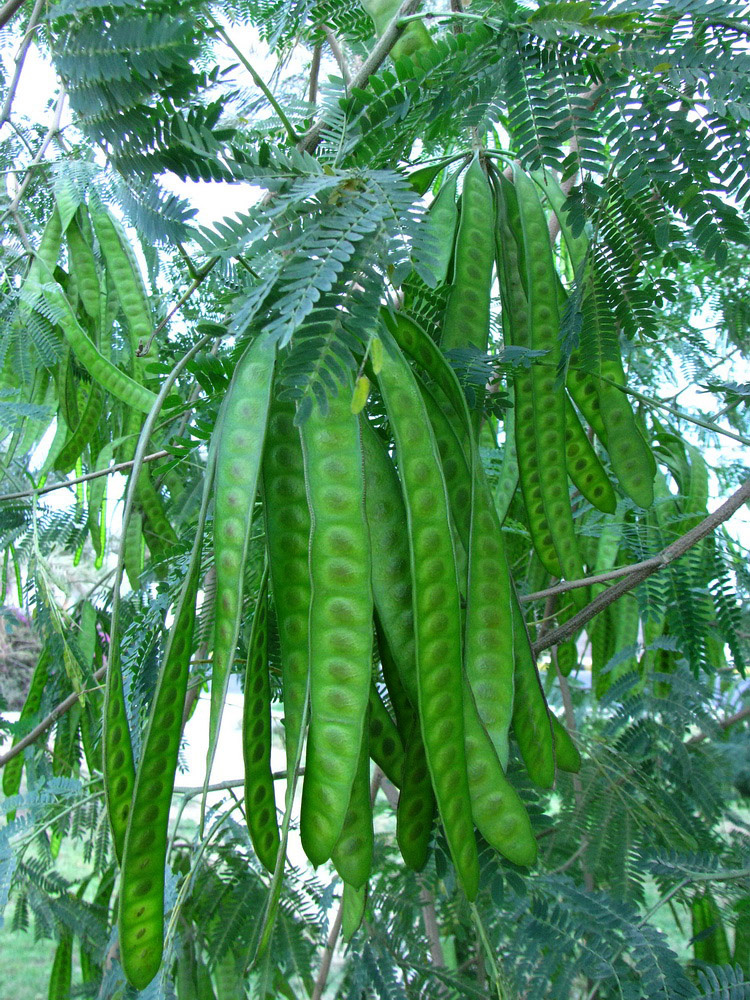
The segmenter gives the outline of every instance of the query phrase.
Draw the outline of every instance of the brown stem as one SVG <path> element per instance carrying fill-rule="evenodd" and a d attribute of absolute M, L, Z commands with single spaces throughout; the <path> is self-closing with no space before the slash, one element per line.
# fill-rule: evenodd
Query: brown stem
<path fill-rule="evenodd" d="M 12 80 L 0 116 L 0 127 L 9 120 L 11 108 L 15 97 L 27 53 L 32 41 L 33 35 L 43 9 L 45 0 L 36 0 L 25 34 L 15 60 L 15 68 Z"/>
<path fill-rule="evenodd" d="M 348 89 L 351 81 L 351 77 L 347 63 L 342 50 L 334 33 L 328 25 L 324 25 L 324 30 L 328 44 L 341 73 L 345 85 Z"/>
<path fill-rule="evenodd" d="M 8 501 L 37 497 L 57 490 L 71 487 L 84 482 L 131 468 L 134 461 L 125 461 L 96 472 L 89 473 L 79 477 L 59 483 L 37 489 L 9 494 L 0 495 L 0 503 Z M 143 461 L 149 462 L 170 456 L 170 452 L 163 450 L 144 456 Z"/>
<path fill-rule="evenodd" d="M 11 760 L 23 752 L 25 748 L 33 743 L 42 735 L 63 715 L 77 703 L 82 693 L 77 691 L 72 693 L 61 702 L 33 729 L 24 737 L 12 746 L 8 752 L 0 756 L 0 770 Z M 103 666 L 93 674 L 93 679 L 97 681 L 102 680 L 106 672 L 106 666 Z"/>
<path fill-rule="evenodd" d="M 416 12 L 421 0 L 404 0 L 396 14 L 353 79 L 351 88 L 363 88 L 373 73 L 377 71 L 404 30 L 399 24 L 400 19 Z M 302 151 L 313 153 L 320 141 L 324 125 L 323 121 L 319 120 L 299 142 L 298 147 Z"/>
<path fill-rule="evenodd" d="M 620 582 L 602 592 L 588 605 L 562 625 L 550 631 L 533 645 L 534 655 L 571 637 L 583 626 L 605 608 L 633 589 L 647 578 L 673 562 L 736 513 L 738 509 L 750 499 L 750 478 L 725 502 L 696 526 L 665 548 L 655 558 L 647 560 Z"/>
<path fill-rule="evenodd" d="M 11 19 L 18 10 L 23 6 L 24 0 L 8 0 L 0 9 L 0 28 L 4 27 Z"/>
<path fill-rule="evenodd" d="M 309 89 L 309 102 L 313 104 L 317 103 L 319 75 L 320 69 L 322 47 L 322 43 L 318 42 L 315 46 L 313 50 L 311 63 Z"/>
<path fill-rule="evenodd" d="M 726 729 L 738 722 L 742 721 L 750 716 L 750 704 L 729 716 L 726 716 L 718 722 L 719 728 Z M 702 732 L 688 739 L 687 744 L 692 745 L 702 742 L 711 737 L 709 733 Z"/>
<path fill-rule="evenodd" d="M 426 936 L 428 938 L 430 954 L 433 964 L 438 967 L 445 967 L 445 959 L 440 939 L 433 895 L 427 887 L 423 886 L 420 891 L 420 900 L 422 907 L 422 913 Z"/>
<path fill-rule="evenodd" d="M 26 175 L 9 207 L 4 215 L 12 215 L 18 208 L 25 192 L 34 174 L 34 169 L 41 161 L 52 140 L 59 133 L 66 92 L 62 91 L 57 102 L 53 120 L 34 158 L 27 169 Z"/>

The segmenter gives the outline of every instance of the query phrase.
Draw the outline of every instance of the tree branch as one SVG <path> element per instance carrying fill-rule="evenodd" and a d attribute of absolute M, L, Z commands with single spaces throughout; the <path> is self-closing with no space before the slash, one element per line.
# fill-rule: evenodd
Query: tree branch
<path fill-rule="evenodd" d="M 313 49 L 310 72 L 309 91 L 309 101 L 312 105 L 317 103 L 319 77 L 322 47 L 322 43 L 318 42 Z"/>
<path fill-rule="evenodd" d="M 8 494 L 0 495 L 0 503 L 8 501 L 37 497 L 57 490 L 71 487 L 87 481 L 132 468 L 133 461 L 125 461 L 111 466 L 106 469 L 94 472 L 63 482 L 40 488 Z M 145 455 L 142 462 L 149 462 L 168 457 L 171 453 L 164 450 Z"/>
<path fill-rule="evenodd" d="M 0 114 L 0 127 L 10 119 L 10 113 L 20 79 L 27 53 L 32 41 L 34 31 L 38 23 L 46 0 L 36 0 L 25 34 L 15 60 L 15 67 L 13 77 L 9 87 L 7 96 Z"/>
<path fill-rule="evenodd" d="M 328 44 L 341 73 L 345 85 L 348 90 L 351 80 L 351 76 L 342 50 L 334 33 L 328 25 L 323 25 L 324 30 Z"/>
<path fill-rule="evenodd" d="M 369 78 L 381 65 L 402 33 L 405 26 L 400 25 L 401 19 L 415 12 L 419 6 L 421 0 L 404 0 L 396 14 L 351 82 L 351 88 L 361 89 L 366 85 Z M 324 123 L 320 119 L 301 140 L 298 145 L 299 150 L 310 153 L 314 152 L 321 139 Z"/>
<path fill-rule="evenodd" d="M 7 0 L 7 1 L 0 10 L 0 28 L 3 28 L 11 19 L 18 10 L 22 7 L 25 0 Z"/>
<path fill-rule="evenodd" d="M 63 715 L 77 703 L 82 693 L 73 692 L 61 702 L 35 727 L 30 732 L 11 747 L 9 751 L 0 757 L 0 771 L 11 760 L 20 754 L 28 746 L 34 742 L 42 735 Z M 93 674 L 93 680 L 100 681 L 105 675 L 107 666 L 103 666 Z"/>
<path fill-rule="evenodd" d="M 693 528 L 661 551 L 658 555 L 642 563 L 620 582 L 602 592 L 588 605 L 562 625 L 550 631 L 533 645 L 533 652 L 536 657 L 540 652 L 569 638 L 601 611 L 649 577 L 674 561 L 727 520 L 744 504 L 750 499 L 750 480 L 747 480 L 732 496 L 715 511 Z"/>

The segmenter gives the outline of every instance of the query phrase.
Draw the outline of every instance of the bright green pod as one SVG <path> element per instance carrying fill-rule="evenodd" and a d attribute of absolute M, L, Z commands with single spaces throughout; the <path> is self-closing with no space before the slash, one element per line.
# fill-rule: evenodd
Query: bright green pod
<path fill-rule="evenodd" d="M 308 640 L 311 588 L 309 558 L 310 515 L 307 503 L 303 456 L 299 430 L 294 424 L 295 408 L 293 403 L 273 398 L 270 407 L 262 469 L 262 489 L 270 576 L 281 654 L 286 759 L 288 771 L 296 766 L 298 746 L 302 738 L 301 725 L 307 692 L 308 670 Z"/>
<path fill-rule="evenodd" d="M 374 840 L 372 806 L 370 794 L 370 753 L 368 747 L 367 727 L 365 727 L 358 764 L 342 829 L 331 855 L 331 859 L 334 867 L 345 883 L 359 889 L 365 887 L 370 874 Z"/>
<path fill-rule="evenodd" d="M 565 387 L 556 385 L 557 371 L 560 355 L 559 327 L 560 321 L 557 303 L 557 282 L 546 219 L 533 182 L 520 168 L 514 168 L 514 178 L 525 248 L 528 300 L 530 348 L 547 352 L 543 364 L 532 364 L 531 374 L 534 442 L 540 471 L 540 483 L 547 521 L 552 532 L 552 539 L 564 576 L 570 579 L 582 578 L 584 573 L 573 523 L 565 462 Z M 586 605 L 587 596 L 584 590 L 572 591 L 572 599 L 579 606 Z"/>
<path fill-rule="evenodd" d="M 398 730 L 381 698 L 374 680 L 370 687 L 368 725 L 369 749 L 370 757 L 397 788 L 401 787 L 404 753 L 403 744 Z"/>
<path fill-rule="evenodd" d="M 537 846 L 527 811 L 517 792 L 505 777 L 504 769 L 482 724 L 468 682 L 465 680 L 463 702 L 467 766 L 473 820 L 485 840 L 496 850 L 513 863 L 528 866 L 536 860 Z"/>
<path fill-rule="evenodd" d="M 487 351 L 489 336 L 490 304 L 494 255 L 494 214 L 492 193 L 487 176 L 476 154 L 464 177 L 459 226 L 456 241 L 454 277 L 446 309 L 441 344 L 443 351 L 473 346 L 483 353 Z"/>
<path fill-rule="evenodd" d="M 43 694 L 49 675 L 49 668 L 51 661 L 51 656 L 46 643 L 42 648 L 33 671 L 29 689 L 23 706 L 20 713 L 18 723 L 26 726 L 37 714 L 40 708 Z M 24 759 L 22 753 L 8 761 L 2 772 L 2 788 L 4 796 L 8 798 L 18 794 L 21 786 Z M 8 813 L 8 823 L 15 818 L 15 810 Z M 17 743 L 20 737 L 14 737 L 12 747 Z"/>
<path fill-rule="evenodd" d="M 63 235 L 61 218 L 58 209 L 54 207 L 43 231 L 39 246 L 35 254 L 28 272 L 21 286 L 18 316 L 21 323 L 25 323 L 36 301 L 41 293 L 42 285 L 50 279 L 58 260 Z"/>
<path fill-rule="evenodd" d="M 66 237 L 70 270 L 75 275 L 79 295 L 85 311 L 98 325 L 100 318 L 100 286 L 99 275 L 94 255 L 90 246 L 86 241 L 75 217 L 70 223 L 66 231 Z"/>
<path fill-rule="evenodd" d="M 601 406 L 598 389 L 598 379 L 590 372 L 581 367 L 580 351 L 576 350 L 571 353 L 568 365 L 566 379 L 566 386 L 574 402 L 605 448 L 607 447 L 607 436 L 601 411 Z"/>
<path fill-rule="evenodd" d="M 125 703 L 119 643 L 119 637 L 115 636 L 110 646 L 104 697 L 102 740 L 102 766 L 106 804 L 115 855 L 118 863 L 122 862 L 124 847 L 135 783 L 135 768 Z M 134 511 L 130 523 L 137 519 Z"/>
<path fill-rule="evenodd" d="M 275 870 L 280 843 L 271 762 L 272 735 L 271 728 L 271 694 L 268 661 L 268 572 L 266 568 L 260 586 L 249 640 L 244 692 L 242 739 L 245 774 L 245 809 L 249 831 L 257 855 L 264 867 L 271 873 Z"/>
<path fill-rule="evenodd" d="M 129 329 L 131 350 L 134 359 L 139 348 L 144 347 L 151 337 L 154 329 L 147 291 L 135 256 L 121 224 L 113 217 L 105 206 L 92 200 L 89 209 L 91 218 L 107 269 L 111 277 Z"/>
<path fill-rule="evenodd" d="M 578 660 L 576 642 L 572 639 L 559 644 L 557 648 L 557 665 L 561 675 L 567 678 L 578 665 Z"/>
<path fill-rule="evenodd" d="M 458 219 L 458 208 L 456 198 L 456 187 L 459 170 L 445 179 L 423 222 L 418 244 L 423 258 L 418 269 L 425 282 L 432 287 L 444 284 L 447 279 L 453 254 L 456 226 Z"/>
<path fill-rule="evenodd" d="M 391 313 L 383 308 L 381 318 L 386 328 L 401 349 L 426 371 L 439 387 L 457 414 L 461 415 L 462 423 L 466 426 L 461 428 L 461 433 L 469 433 L 469 420 L 466 401 L 455 373 L 437 345 L 430 337 L 414 320 L 401 312 Z"/>
<path fill-rule="evenodd" d="M 404 749 L 404 756 L 401 773 L 402 779 L 397 809 L 397 841 L 405 863 L 416 872 L 422 870 L 429 856 L 429 848 L 436 805 L 419 724 L 415 708 L 416 701 L 412 704 L 401 679 L 397 665 L 376 614 L 375 620 L 379 654 L 383 676 L 391 699 Z"/>
<path fill-rule="evenodd" d="M 137 591 L 140 585 L 140 577 L 143 570 L 143 549 L 142 516 L 139 510 L 133 509 L 121 543 L 124 550 L 123 560 L 126 574 L 132 590 Z"/>
<path fill-rule="evenodd" d="M 579 773 L 582 762 L 581 756 L 566 727 L 561 723 L 553 712 L 548 712 L 552 728 L 554 742 L 555 760 L 557 768 L 568 773 Z"/>
<path fill-rule="evenodd" d="M 316 866 L 328 860 L 340 836 L 358 767 L 370 687 L 373 637 L 370 540 L 365 511 L 365 486 L 359 419 L 350 410 L 350 386 L 343 386 L 335 397 L 329 400 L 327 414 L 316 409 L 301 426 L 307 493 L 312 526 L 309 554 L 312 588 L 309 624 L 310 674 L 310 717 L 300 821 L 301 842 L 310 861 Z"/>
<path fill-rule="evenodd" d="M 503 447 L 503 458 L 499 478 L 494 491 L 494 497 L 495 507 L 500 524 L 502 525 L 506 517 L 519 482 L 519 468 L 516 450 L 514 420 L 510 413 L 506 418 L 504 423 L 505 431 L 505 439 Z"/>
<path fill-rule="evenodd" d="M 746 977 L 750 975 L 750 897 L 744 896 L 734 907 L 740 910 L 735 923 L 734 948 L 732 959 L 734 965 L 739 965 Z"/>
<path fill-rule="evenodd" d="M 106 539 L 107 484 L 109 476 L 103 475 L 88 482 L 88 523 L 89 533 L 96 556 L 97 564 L 103 559 L 104 547 Z M 95 459 L 92 471 L 99 472 L 109 467 L 113 457 L 114 448 L 111 442 L 107 442 L 100 450 Z"/>
<path fill-rule="evenodd" d="M 571 480 L 585 498 L 595 507 L 605 513 L 613 514 L 616 509 L 617 499 L 608 476 L 591 444 L 572 404 L 566 393 L 565 398 L 565 427 L 566 467 Z"/>
<path fill-rule="evenodd" d="M 402 783 L 397 808 L 397 841 L 404 861 L 413 871 L 422 871 L 428 859 L 433 822 L 436 811 L 436 802 L 419 721 L 415 713 L 411 729 L 405 740 L 405 752 Z"/>
<path fill-rule="evenodd" d="M 342 937 L 345 942 L 349 942 L 361 925 L 364 916 L 367 898 L 367 885 L 358 889 L 344 882 L 342 898 Z"/>
<path fill-rule="evenodd" d="M 201 576 L 201 555 L 206 516 L 212 495 L 215 457 L 213 448 L 209 455 L 202 501 L 190 560 L 177 603 L 151 705 L 143 743 L 143 749 L 132 791 L 132 807 L 127 803 L 128 816 L 121 861 L 120 897 L 118 920 L 121 964 L 130 985 L 143 990 L 157 973 L 161 963 L 163 940 L 164 883 L 169 813 L 174 786 L 196 615 L 196 602 Z"/>
<path fill-rule="evenodd" d="M 409 546 L 405 530 L 406 514 L 400 482 L 392 461 L 383 443 L 365 418 L 361 419 L 361 429 L 365 479 L 365 510 L 370 537 L 372 557 L 372 590 L 378 625 L 384 636 L 384 641 L 394 658 L 399 678 L 414 708 L 417 704 L 417 691 L 413 604 Z"/>
<path fill-rule="evenodd" d="M 178 539 L 176 534 L 167 516 L 161 496 L 154 487 L 149 468 L 143 468 L 138 478 L 135 495 L 143 516 L 143 531 L 145 540 L 153 557 L 158 558 L 169 558 Z"/>
<path fill-rule="evenodd" d="M 378 379 L 393 433 L 407 516 L 412 578 L 419 714 L 426 754 L 439 811 L 458 877 L 468 898 L 474 899 L 478 890 L 479 871 L 476 845 L 472 827 L 464 742 L 462 696 L 461 610 L 457 571 L 451 535 L 448 498 L 435 441 L 417 383 L 406 359 L 385 330 L 383 366 Z"/>
<path fill-rule="evenodd" d="M 507 767 L 509 752 L 509 730 L 513 714 L 514 678 L 513 588 L 507 563 L 502 533 L 490 490 L 480 463 L 475 463 L 464 646 L 464 668 L 480 720 L 490 739 L 503 770 Z"/>
<path fill-rule="evenodd" d="M 555 577 L 563 576 L 547 513 L 542 486 L 542 468 L 539 459 L 534 421 L 533 383 L 531 369 L 525 368 L 516 373 L 514 380 L 513 436 L 516 449 L 519 481 L 529 524 L 529 530 L 534 548 L 545 569 Z M 515 233 L 520 234 L 517 197 L 513 185 L 501 175 L 498 180 L 497 196 L 497 258 L 502 307 L 503 332 L 506 344 L 531 349 L 530 327 L 528 302 L 524 284 L 524 256 L 517 242 Z"/>
<path fill-rule="evenodd" d="M 67 927 L 63 932 L 56 949 L 48 987 L 48 1000 L 66 1000 L 71 996 L 72 984 L 73 934 Z"/>
<path fill-rule="evenodd" d="M 374 620 L 381 671 L 395 717 L 397 730 L 403 746 L 411 728 L 415 711 L 415 705 L 411 700 L 406 688 L 403 683 L 399 669 L 386 639 L 376 610 Z"/>
<path fill-rule="evenodd" d="M 440 458 L 449 501 L 451 515 L 464 550 L 468 553 L 470 540 L 472 492 L 471 474 L 464 450 L 450 421 L 428 388 L 420 382 L 419 384 L 431 425 Z"/>
<path fill-rule="evenodd" d="M 141 385 L 115 366 L 102 355 L 80 325 L 62 289 L 58 284 L 49 281 L 43 285 L 42 294 L 53 309 L 65 337 L 76 358 L 87 371 L 93 380 L 97 382 L 107 391 L 127 405 L 144 413 L 149 413 L 156 399 L 155 394 Z"/>
<path fill-rule="evenodd" d="M 55 458 L 54 468 L 63 475 L 70 472 L 78 459 L 89 444 L 96 433 L 103 408 L 104 398 L 104 392 L 98 384 L 92 383 L 89 388 L 88 398 L 75 429 L 65 442 Z"/>
<path fill-rule="evenodd" d="M 516 597 L 513 601 L 513 614 L 515 665 L 514 679 L 515 691 L 513 711 L 513 732 L 529 776 L 534 783 L 542 788 L 552 788 L 555 775 L 554 742 L 550 715 L 528 638 L 528 634 L 520 605 Z"/>
<path fill-rule="evenodd" d="M 242 613 L 245 566 L 253 520 L 253 514 L 265 438 L 277 345 L 261 334 L 254 339 L 239 360 L 223 405 L 223 415 L 218 430 L 215 485 L 214 544 L 216 580 L 215 601 L 215 621 L 206 781 L 210 776 L 227 688 L 236 651 Z"/>

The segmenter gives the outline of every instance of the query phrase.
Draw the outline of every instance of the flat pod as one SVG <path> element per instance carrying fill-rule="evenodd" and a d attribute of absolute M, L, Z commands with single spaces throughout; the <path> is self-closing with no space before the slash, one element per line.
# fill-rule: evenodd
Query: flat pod
<path fill-rule="evenodd" d="M 301 841 L 309 860 L 317 866 L 329 858 L 341 833 L 358 767 L 369 694 L 373 635 L 370 543 L 365 511 L 363 461 L 358 417 L 350 411 L 350 386 L 345 386 L 328 403 L 328 412 L 315 409 L 301 427 L 306 483 L 311 522 L 309 561 L 312 590 L 309 625 L 310 715 L 300 822 Z"/>
<path fill-rule="evenodd" d="M 206 516 L 212 492 L 215 454 L 212 448 L 207 466 L 202 502 L 189 564 L 175 609 L 174 622 L 169 634 L 145 732 L 142 755 L 136 775 L 124 842 L 120 887 L 119 924 L 120 958 L 128 981 L 138 989 L 144 989 L 157 973 L 161 963 L 163 943 L 164 885 L 169 815 L 176 772 L 196 613 L 196 602 L 200 579 L 202 545 Z"/>
<path fill-rule="evenodd" d="M 584 574 L 573 523 L 565 461 L 565 402 L 564 387 L 555 381 L 560 356 L 557 278 L 553 262 L 546 220 L 533 183 L 520 169 L 514 168 L 515 185 L 524 241 L 529 313 L 530 348 L 547 352 L 543 362 L 532 364 L 531 380 L 534 440 L 540 472 L 541 495 L 555 550 L 564 575 L 570 579 L 581 578 Z M 572 600 L 580 607 L 586 603 L 586 593 L 573 591 Z"/>
<path fill-rule="evenodd" d="M 522 368 L 515 374 L 513 391 L 512 434 L 516 450 L 519 482 L 528 519 L 530 535 L 536 552 L 545 569 L 556 577 L 563 576 L 545 505 L 542 484 L 542 468 L 537 448 L 532 374 L 529 368 Z M 502 305 L 503 332 L 506 344 L 531 349 L 529 306 L 526 291 L 525 263 L 515 235 L 521 236 L 516 191 L 510 182 L 500 174 L 498 178 L 497 199 L 497 263 Z"/>
<path fill-rule="evenodd" d="M 397 789 L 401 787 L 404 756 L 403 744 L 398 730 L 380 696 L 377 686 L 373 681 L 370 686 L 368 725 L 369 753 L 371 758 Z"/>
<path fill-rule="evenodd" d="M 365 887 L 370 874 L 373 849 L 373 824 L 372 803 L 370 793 L 370 775 L 368 739 L 367 729 L 364 730 L 358 765 L 341 834 L 332 852 L 331 859 L 336 870 L 345 882 L 358 890 Z"/>
<path fill-rule="evenodd" d="M 516 791 L 505 776 L 503 767 L 481 722 L 468 682 L 466 680 L 463 700 L 467 766 L 473 819 L 479 831 L 492 847 L 515 864 L 530 865 L 534 863 L 537 853 L 537 845 L 526 809 Z"/>
<path fill-rule="evenodd" d="M 579 773 L 582 762 L 581 756 L 567 729 L 558 719 L 554 713 L 550 711 L 549 715 L 553 733 L 556 765 L 560 770 L 570 773 Z"/>
<path fill-rule="evenodd" d="M 406 360 L 391 337 L 384 330 L 384 357 L 379 382 L 394 437 L 409 530 L 415 628 L 419 715 L 428 764 L 445 833 L 460 882 L 470 900 L 476 896 L 479 876 L 477 851 L 472 829 L 463 732 L 461 614 L 457 572 L 451 535 L 447 494 L 436 446 L 417 383 Z"/>
<path fill-rule="evenodd" d="M 280 844 L 271 761 L 272 738 L 271 725 L 271 696 L 268 655 L 268 572 L 266 568 L 260 585 L 249 639 L 244 691 L 242 734 L 243 755 L 245 774 L 245 810 L 250 834 L 257 856 L 268 871 L 274 873 Z"/>
<path fill-rule="evenodd" d="M 216 607 L 207 768 L 207 782 L 211 770 L 225 697 L 236 649 L 241 619 L 244 575 L 268 415 L 275 358 L 275 343 L 260 334 L 251 343 L 239 361 L 225 401 L 217 448 L 215 492 L 214 541 L 216 576 L 215 603 Z"/>
<path fill-rule="evenodd" d="M 444 350 L 473 346 L 484 353 L 487 349 L 489 334 L 490 306 L 493 260 L 493 207 L 491 187 L 477 155 L 464 176 L 460 218 L 456 245 L 454 278 L 446 310 L 441 345 Z"/>
<path fill-rule="evenodd" d="M 398 676 L 413 706 L 417 706 L 417 688 L 414 631 L 414 617 L 409 544 L 404 528 L 406 511 L 398 475 L 385 446 L 364 417 L 360 420 L 365 478 L 365 508 L 371 544 L 372 562 L 371 583 L 378 624 L 393 658 Z"/>
<path fill-rule="evenodd" d="M 529 776 L 534 783 L 543 788 L 552 788 L 555 776 L 554 745 L 550 716 L 534 659 L 520 605 L 514 594 L 513 612 L 515 663 L 514 681 L 515 691 L 512 722 L 514 735 Z"/>
<path fill-rule="evenodd" d="M 284 694 L 284 726 L 287 768 L 294 768 L 301 735 L 300 728 L 307 691 L 309 644 L 309 617 L 312 591 L 309 566 L 310 513 L 308 508 L 302 447 L 299 429 L 294 423 L 295 409 L 294 403 L 278 399 L 275 392 L 270 407 L 262 469 L 262 489 L 271 589 L 273 595 L 281 654 L 282 683 Z"/>

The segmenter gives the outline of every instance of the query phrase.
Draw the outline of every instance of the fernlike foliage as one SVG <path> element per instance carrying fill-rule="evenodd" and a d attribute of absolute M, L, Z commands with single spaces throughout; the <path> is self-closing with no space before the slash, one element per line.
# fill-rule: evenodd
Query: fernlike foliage
<path fill-rule="evenodd" d="M 745 668 L 748 659 L 747 550 L 731 524 L 715 531 L 538 658 L 538 685 L 529 649 L 604 589 L 603 583 L 538 599 L 559 574 L 623 572 L 679 539 L 748 477 L 748 380 L 742 368 L 749 351 L 750 74 L 747 4 L 722 0 L 444 4 L 411 26 L 367 81 L 356 73 L 399 5 L 322 0 L 62 0 L 43 9 L 22 8 L 1 39 L 7 66 L 24 36 L 48 58 L 64 95 L 62 130 L 28 116 L 20 96 L 35 83 L 22 60 L 4 76 L 0 164 L 9 180 L 0 193 L 0 536 L 3 602 L 32 618 L 41 649 L 20 718 L 2 724 L 8 750 L 65 701 L 69 707 L 1 769 L 0 908 L 10 929 L 56 940 L 50 997 L 322 997 L 733 998 L 750 997 L 750 887 L 745 800 L 750 790 Z M 242 767 L 213 799 L 181 777 L 189 744 L 177 746 L 229 619 L 239 638 L 227 669 L 248 681 L 265 718 L 246 720 L 246 746 L 263 750 L 253 725 L 272 720 L 273 750 L 288 747 L 287 769 L 245 760 L 276 791 L 277 815 L 244 799 Z M 293 779 L 309 668 L 313 685 L 309 742 L 339 747 L 322 774 L 312 752 L 297 780 L 331 798 L 311 804 L 323 822 L 337 809 L 345 831 L 316 871 L 302 858 Z M 266 387 L 228 430 L 224 404 L 258 344 L 270 350 Z M 522 601 L 494 715 L 485 717 L 487 664 L 470 658 L 510 634 L 515 587 Z M 365 422 L 395 492 L 378 494 L 356 423 Z M 243 496 L 245 544 L 235 546 L 233 475 L 261 483 L 256 497 Z M 167 865 L 141 882 L 127 874 L 161 834 Z M 123 478 L 96 474 L 133 463 L 125 522 L 111 516 Z M 375 601 L 376 642 L 369 615 L 355 642 L 342 624 Z M 275 869 L 253 846 L 270 829 L 282 849 Z M 359 748 L 401 782 L 401 793 L 373 767 L 354 769 Z M 223 219 L 211 196 L 230 185 L 238 206 Z M 61 875 L 66 851 L 78 856 L 86 874 Z M 301 844 L 316 846 L 303 793 Z M 143 787 L 136 828 L 128 819 L 136 777 Z M 230 609 L 222 583 L 229 564 L 239 587 Z M 271 600 L 261 605 L 258 588 L 270 557 Z M 357 520 L 336 520 L 352 486 Z M 349 767 L 344 796 L 328 780 Z M 574 739 L 552 729 L 546 702 Z M 321 716 L 321 683 L 336 711 Z M 158 946 L 138 953 L 141 928 Z M 425 500 L 426 476 L 441 487 Z"/>

